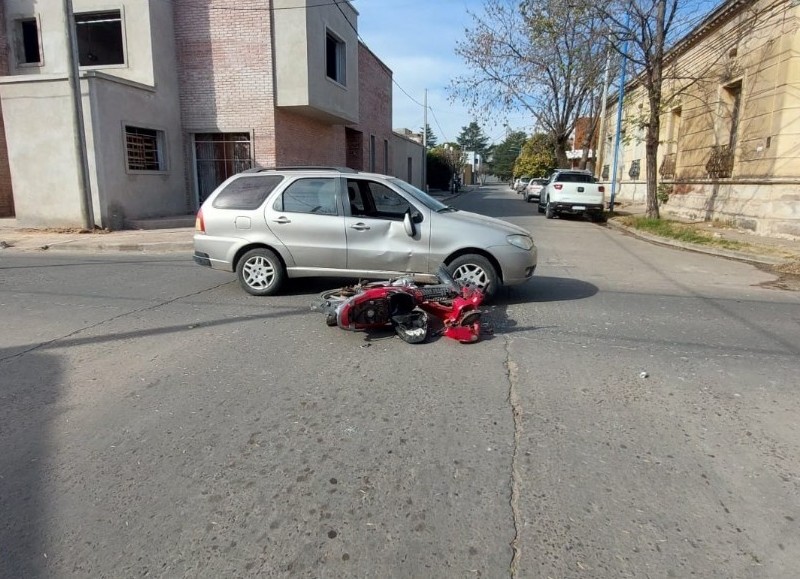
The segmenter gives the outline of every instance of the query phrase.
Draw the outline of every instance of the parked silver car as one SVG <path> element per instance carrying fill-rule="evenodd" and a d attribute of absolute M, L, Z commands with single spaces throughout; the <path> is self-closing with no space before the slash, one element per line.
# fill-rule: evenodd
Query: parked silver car
<path fill-rule="evenodd" d="M 194 239 L 194 260 L 198 264 L 236 273 L 242 288 L 252 295 L 270 295 L 278 292 L 286 278 L 321 276 L 373 279 L 384 279 L 410 273 L 433 275 L 440 263 L 445 263 L 454 278 L 477 285 L 491 296 L 499 286 L 523 283 L 533 275 L 537 262 L 537 250 L 528 231 L 505 221 L 449 207 L 420 190 L 397 178 L 339 168 L 296 167 L 284 169 L 254 169 L 237 174 L 221 184 L 203 204 L 197 215 Z"/>

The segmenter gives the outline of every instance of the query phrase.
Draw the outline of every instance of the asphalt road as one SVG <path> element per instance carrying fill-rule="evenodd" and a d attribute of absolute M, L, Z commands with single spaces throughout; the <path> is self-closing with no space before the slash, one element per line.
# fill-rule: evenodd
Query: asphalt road
<path fill-rule="evenodd" d="M 490 310 L 496 333 L 471 346 L 441 338 L 413 347 L 390 335 L 368 335 L 329 328 L 309 306 L 319 291 L 341 284 L 334 280 L 302 280 L 274 299 L 246 296 L 229 275 L 195 266 L 188 257 L 0 253 L 0 577 L 224 577 L 257 576 L 349 577 L 794 577 L 800 554 L 800 437 L 798 431 L 800 356 L 800 294 L 761 286 L 774 278 L 747 264 L 653 245 L 578 219 L 547 220 L 507 188 L 497 186 L 462 196 L 453 204 L 510 220 L 531 230 L 540 250 L 540 264 L 533 282 L 504 292 Z"/>

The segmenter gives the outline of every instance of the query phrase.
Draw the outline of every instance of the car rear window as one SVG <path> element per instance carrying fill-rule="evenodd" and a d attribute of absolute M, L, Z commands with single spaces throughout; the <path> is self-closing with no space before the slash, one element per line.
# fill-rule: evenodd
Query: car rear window
<path fill-rule="evenodd" d="M 265 175 L 263 176 L 244 177 L 233 180 L 217 195 L 212 204 L 214 208 L 223 209 L 246 210 L 254 210 L 261 206 L 268 196 L 283 179 L 282 175 Z"/>
<path fill-rule="evenodd" d="M 592 176 L 588 174 L 576 173 L 560 173 L 555 181 L 562 182 L 591 183 L 595 182 L 594 181 Z"/>

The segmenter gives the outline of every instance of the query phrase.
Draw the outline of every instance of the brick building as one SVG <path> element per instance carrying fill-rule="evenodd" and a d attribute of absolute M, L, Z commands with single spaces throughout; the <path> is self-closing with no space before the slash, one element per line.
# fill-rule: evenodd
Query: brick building
<path fill-rule="evenodd" d="M 252 166 L 330 164 L 392 174 L 391 71 L 357 38 L 357 12 L 349 2 L 321 4 L 312 0 L 243 0 L 224 5 L 188 0 L 73 0 L 92 212 L 95 224 L 116 229 L 126 220 L 191 213 L 226 177 Z M 82 222 L 80 160 L 69 80 L 66 17 L 61 0 L 6 0 L 1 8 L 9 38 L 0 37 L 0 102 L 8 145 L 7 155 L 0 140 L 0 212 L 15 212 L 19 224 L 29 226 L 79 226 Z M 40 170 L 45 159 L 50 170 Z"/>

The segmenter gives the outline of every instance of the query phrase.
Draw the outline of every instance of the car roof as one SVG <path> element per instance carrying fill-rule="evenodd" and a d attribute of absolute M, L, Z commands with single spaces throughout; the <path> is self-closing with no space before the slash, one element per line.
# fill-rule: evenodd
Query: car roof
<path fill-rule="evenodd" d="M 271 167 L 257 167 L 245 170 L 237 174 L 248 175 L 268 173 L 270 174 L 279 173 L 337 173 L 343 175 L 354 175 L 385 178 L 391 178 L 391 176 L 377 173 L 361 171 L 347 167 L 331 166 L 322 166 L 311 165 L 307 166 L 293 166 Z"/>

